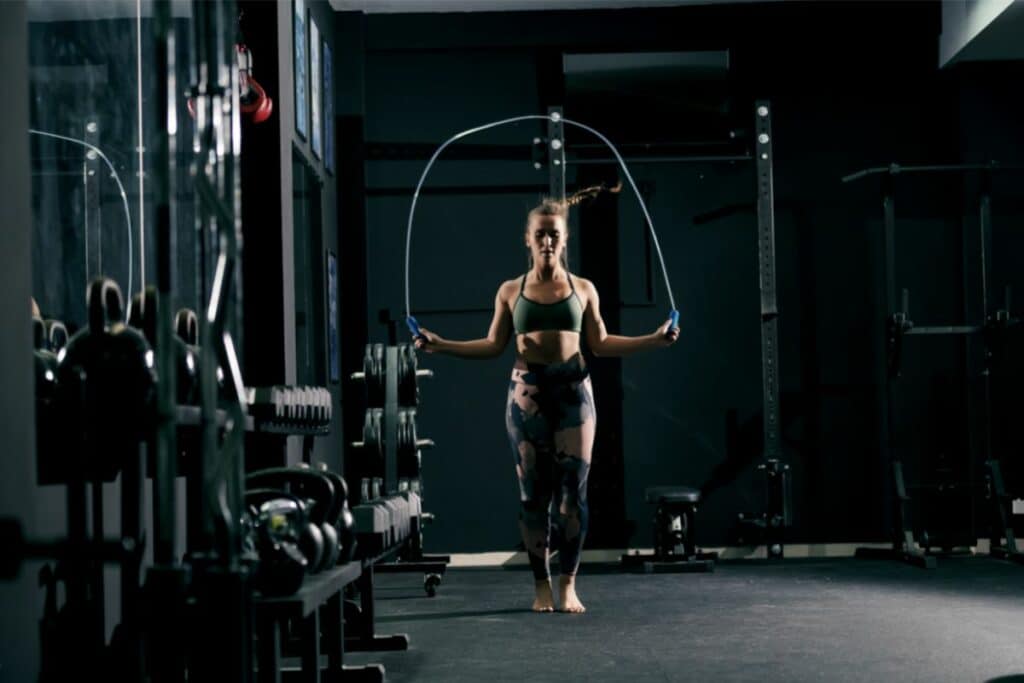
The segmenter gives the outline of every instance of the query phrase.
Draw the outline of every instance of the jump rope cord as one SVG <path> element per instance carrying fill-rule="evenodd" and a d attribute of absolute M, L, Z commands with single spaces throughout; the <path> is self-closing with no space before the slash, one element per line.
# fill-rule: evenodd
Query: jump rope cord
<path fill-rule="evenodd" d="M 132 255 L 133 251 L 132 226 L 128 202 L 125 190 L 114 167 L 105 154 L 97 147 L 83 140 L 53 133 L 33 129 L 29 129 L 30 134 L 57 139 L 74 143 L 94 151 L 107 165 L 119 189 L 123 205 L 127 227 L 129 263 L 128 274 L 127 305 L 125 309 L 125 320 L 127 321 L 131 311 L 132 280 Z"/>
<path fill-rule="evenodd" d="M 623 159 L 616 148 L 608 138 L 590 126 L 562 117 L 554 117 L 550 115 L 523 115 L 493 122 L 459 132 L 448 139 L 436 150 L 428 162 L 416 186 L 408 217 L 405 250 L 405 301 L 407 320 L 412 321 L 410 329 L 416 324 L 411 314 L 409 276 L 411 235 L 415 210 L 421 188 L 433 164 L 447 146 L 464 137 L 499 126 L 529 120 L 560 120 L 565 123 L 588 131 L 604 142 L 612 151 L 637 198 L 648 226 L 656 251 L 670 301 L 674 324 L 676 307 L 663 256 L 653 223 L 639 190 Z M 413 330 L 414 335 L 418 335 L 418 328 Z"/>

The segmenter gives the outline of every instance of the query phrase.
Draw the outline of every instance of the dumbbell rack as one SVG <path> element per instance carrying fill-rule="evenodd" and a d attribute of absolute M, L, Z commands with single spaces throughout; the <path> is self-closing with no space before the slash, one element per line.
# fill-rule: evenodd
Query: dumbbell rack
<path fill-rule="evenodd" d="M 284 681 L 303 681 L 311 683 L 338 678 L 348 681 L 383 682 L 385 673 L 383 665 L 345 666 L 343 662 L 346 649 L 352 650 L 345 636 L 345 590 L 350 584 L 365 585 L 368 568 L 366 560 L 358 559 L 307 577 L 299 590 L 291 596 L 257 596 L 253 604 L 255 631 L 259 640 L 257 681 L 272 683 Z M 324 406 L 317 392 L 326 393 L 326 389 L 306 387 L 274 387 L 250 391 L 250 404 L 257 403 L 261 408 L 252 410 L 247 423 L 247 432 L 303 436 L 306 452 L 311 451 L 313 438 L 329 433 L 330 403 L 326 403 L 326 417 L 319 409 Z M 298 656 L 300 668 L 281 667 L 282 654 Z M 321 655 L 327 655 L 327 667 L 320 666 Z M 372 606 L 372 589 L 368 599 Z M 401 636 L 407 648 L 407 638 Z"/>
<path fill-rule="evenodd" d="M 336 568 L 308 578 L 303 586 L 295 595 L 284 597 L 263 597 L 255 599 L 254 610 L 257 636 L 259 640 L 257 681 L 276 683 L 283 681 L 306 681 L 313 683 L 338 677 L 348 681 L 384 681 L 384 669 L 379 663 L 356 667 L 343 666 L 346 643 L 344 628 L 344 587 L 360 580 L 365 568 L 360 560 L 340 565 Z M 290 622 L 298 624 L 298 653 L 301 668 L 281 668 L 281 644 L 285 623 Z M 327 668 L 321 668 L 320 662 L 322 654 L 327 656 Z"/>

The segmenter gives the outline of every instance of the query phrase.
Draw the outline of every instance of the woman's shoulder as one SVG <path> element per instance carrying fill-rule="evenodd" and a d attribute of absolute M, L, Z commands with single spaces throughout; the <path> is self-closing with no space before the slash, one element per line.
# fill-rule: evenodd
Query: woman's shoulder
<path fill-rule="evenodd" d="M 506 301 L 519 294 L 523 276 L 519 275 L 504 281 L 499 285 L 498 292 L 498 296 Z"/>
<path fill-rule="evenodd" d="M 575 286 L 587 293 L 596 291 L 594 284 L 589 279 L 573 274 L 571 276 Z"/>

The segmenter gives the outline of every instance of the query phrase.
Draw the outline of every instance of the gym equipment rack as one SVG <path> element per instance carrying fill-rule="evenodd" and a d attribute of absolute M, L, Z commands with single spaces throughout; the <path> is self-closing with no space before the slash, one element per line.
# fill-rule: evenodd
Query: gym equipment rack
<path fill-rule="evenodd" d="M 1003 307 L 993 311 L 990 304 L 992 235 L 991 176 L 998 172 L 1024 172 L 1024 166 L 1004 166 L 992 161 L 984 164 L 904 165 L 893 163 L 888 166 L 863 169 L 841 178 L 844 184 L 880 175 L 884 222 L 883 271 L 887 313 L 885 325 L 887 363 L 882 415 L 885 444 L 896 501 L 893 507 L 893 537 L 891 548 L 857 548 L 856 557 L 867 558 L 896 559 L 924 569 L 936 568 L 936 554 L 927 547 L 920 549 L 916 540 L 912 520 L 914 498 L 909 494 L 903 465 L 902 446 L 897 430 L 896 399 L 904 345 L 909 337 L 957 336 L 967 338 L 981 336 L 984 347 L 984 360 L 979 370 L 968 358 L 968 373 L 980 375 L 984 381 L 980 408 L 975 407 L 968 393 L 968 412 L 981 411 L 981 449 L 987 480 L 985 487 L 992 519 L 989 529 L 992 556 L 1024 564 L 1024 554 L 1017 546 L 1010 509 L 1011 499 L 1005 489 L 999 459 L 993 452 L 991 378 L 999 369 L 996 357 L 1004 344 L 1007 332 L 1018 324 L 1010 312 L 1010 290 L 1006 289 Z M 971 325 L 917 326 L 910 318 L 908 289 L 902 289 L 898 308 L 897 299 L 895 245 L 896 218 L 895 207 L 895 177 L 908 174 L 964 173 L 981 172 L 978 233 L 979 301 L 973 301 L 965 278 L 965 303 L 967 318 L 981 318 Z M 972 500 L 978 487 L 973 480 L 973 464 L 978 460 L 972 438 L 968 446 L 972 477 L 964 486 Z M 963 228 L 966 264 L 969 233 L 966 223 Z"/>

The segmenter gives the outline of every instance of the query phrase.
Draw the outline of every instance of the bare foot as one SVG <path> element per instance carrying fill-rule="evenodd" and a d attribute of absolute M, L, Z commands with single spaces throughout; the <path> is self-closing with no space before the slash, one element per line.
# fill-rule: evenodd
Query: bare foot
<path fill-rule="evenodd" d="M 560 604 L 560 611 L 567 613 L 584 613 L 586 609 L 577 596 L 575 589 L 575 576 L 561 576 L 559 580 Z"/>
<path fill-rule="evenodd" d="M 536 612 L 554 612 L 554 599 L 550 579 L 535 582 L 536 597 L 532 609 Z"/>

